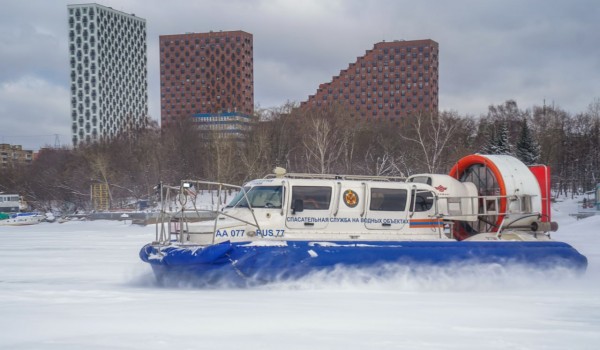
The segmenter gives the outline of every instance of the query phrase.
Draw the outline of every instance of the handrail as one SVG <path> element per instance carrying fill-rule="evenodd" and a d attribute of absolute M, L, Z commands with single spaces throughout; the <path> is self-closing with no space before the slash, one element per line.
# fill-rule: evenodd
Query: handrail
<path fill-rule="evenodd" d="M 365 195 L 365 200 L 363 200 L 360 216 L 360 217 L 364 217 L 365 213 L 366 213 L 367 205 L 366 194 L 368 193 L 369 187 L 368 189 L 368 184 L 365 182 L 361 183 L 361 184 L 363 187 L 363 192 Z"/>
<path fill-rule="evenodd" d="M 214 234 L 218 231 L 218 218 L 222 215 L 255 227 L 260 231 L 260 226 L 245 190 L 240 186 L 224 183 L 200 180 L 182 180 L 179 187 L 164 185 L 161 184 L 161 210 L 157 221 L 156 234 L 156 242 L 163 244 L 169 244 L 171 232 L 170 227 L 165 231 L 165 223 L 169 223 L 175 216 L 179 215 L 178 221 L 179 223 L 179 234 L 178 241 L 183 242 L 184 238 L 183 233 L 185 228 L 189 232 L 188 222 L 186 219 L 186 212 L 192 211 L 199 217 L 201 212 L 205 212 L 217 214 L 215 218 L 215 224 L 213 230 L 213 244 L 215 238 Z M 221 194 L 227 187 L 241 190 L 251 212 L 254 222 L 247 221 L 232 215 L 222 212 Z M 186 191 L 194 185 L 197 190 L 200 185 L 218 186 L 218 202 L 216 208 L 208 209 L 202 209 L 197 207 L 195 199 L 191 201 L 193 208 L 187 208 L 188 194 Z M 178 197 L 177 199 L 181 208 L 174 213 L 167 212 L 166 204 L 171 202 L 172 196 L 172 191 Z"/>
<path fill-rule="evenodd" d="M 339 211 L 341 195 L 341 182 L 337 181 L 339 182 L 336 182 L 335 190 L 334 199 L 335 206 L 332 214 L 333 214 L 334 217 L 336 217 Z"/>
<path fill-rule="evenodd" d="M 263 177 L 266 179 L 276 178 L 280 178 L 309 179 L 316 179 L 339 180 L 351 180 L 362 181 L 369 180 L 373 181 L 390 182 L 406 182 L 406 177 L 394 176 L 380 176 L 358 175 L 330 174 L 320 174 L 298 173 L 287 173 L 282 176 L 274 174 L 270 174 Z"/>
<path fill-rule="evenodd" d="M 536 213 L 531 211 L 524 211 L 520 199 L 525 198 L 531 198 L 535 196 L 533 195 L 489 195 L 487 196 L 446 196 L 442 197 L 440 196 L 436 196 L 437 199 L 436 204 L 439 209 L 439 202 L 445 201 L 448 205 L 448 200 L 453 199 L 457 200 L 466 199 L 471 199 L 472 201 L 473 208 L 477 208 L 477 214 L 464 214 L 461 216 L 474 215 L 496 215 L 519 214 L 531 214 Z M 518 212 L 508 212 L 508 204 L 505 212 L 499 212 L 499 200 L 504 199 L 511 199 L 511 198 L 518 202 Z M 497 208 L 497 211 L 489 211 L 485 205 L 483 208 L 483 212 L 479 212 L 478 203 L 479 199 L 494 201 L 494 207 Z M 457 216 L 455 215 L 447 214 L 446 216 Z"/>
<path fill-rule="evenodd" d="M 260 229 L 260 225 L 259 227 L 258 221 L 255 215 L 254 210 L 251 205 L 248 197 L 246 192 L 243 187 L 237 186 L 234 185 L 234 187 L 240 188 L 248 205 L 248 209 L 249 209 L 252 215 L 255 222 L 255 224 L 253 224 L 232 216 L 228 216 L 239 221 L 241 221 L 249 224 L 256 227 L 259 231 Z M 217 217 L 218 219 L 218 215 L 224 214 L 219 210 Z M 234 206 L 234 208 L 237 207 L 237 202 Z M 283 208 L 283 204 L 282 202 L 282 206 Z M 215 231 L 213 232 L 216 232 L 216 228 Z M 214 241 L 214 236 L 213 239 Z"/>

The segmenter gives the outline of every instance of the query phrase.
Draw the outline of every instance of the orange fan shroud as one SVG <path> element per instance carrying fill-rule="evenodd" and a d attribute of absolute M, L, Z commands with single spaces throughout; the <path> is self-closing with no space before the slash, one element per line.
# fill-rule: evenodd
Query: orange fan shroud
<path fill-rule="evenodd" d="M 505 183 L 500 171 L 496 165 L 489 159 L 482 155 L 474 154 L 465 157 L 461 159 L 454 165 L 449 174 L 451 176 L 459 180 L 468 168 L 474 165 L 482 165 L 488 168 L 494 176 L 498 184 L 500 190 L 499 213 L 505 213 L 507 208 L 506 189 Z M 499 227 L 504 219 L 504 214 L 498 214 L 498 216 L 495 225 L 495 231 Z M 460 240 L 466 238 L 466 233 L 459 233 L 457 235 Z"/>

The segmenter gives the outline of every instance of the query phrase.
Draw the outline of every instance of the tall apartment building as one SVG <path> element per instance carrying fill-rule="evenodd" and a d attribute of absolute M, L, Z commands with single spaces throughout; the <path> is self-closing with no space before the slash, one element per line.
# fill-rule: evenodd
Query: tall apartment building
<path fill-rule="evenodd" d="M 333 77 L 332 81 L 320 85 L 315 95 L 309 96 L 308 100 L 300 104 L 302 108 L 317 107 L 336 103 L 342 105 L 352 115 L 359 120 L 368 121 L 387 122 L 400 126 L 406 117 L 420 113 L 436 112 L 438 108 L 438 43 L 432 40 L 422 40 L 383 42 L 377 43 L 363 56 L 359 57 L 338 75 Z"/>
<path fill-rule="evenodd" d="M 71 109 L 73 140 L 73 145 L 113 137 L 122 132 L 144 126 L 147 119 L 148 110 L 147 79 L 146 23 L 144 19 L 96 4 L 77 4 L 68 6 L 70 78 L 71 84 Z"/>
<path fill-rule="evenodd" d="M 212 31 L 208 33 L 192 33 L 160 36 L 160 71 L 161 93 L 161 127 L 165 127 L 179 118 L 193 117 L 200 127 L 223 132 L 239 133 L 246 129 L 254 109 L 253 58 L 253 35 L 242 31 Z"/>

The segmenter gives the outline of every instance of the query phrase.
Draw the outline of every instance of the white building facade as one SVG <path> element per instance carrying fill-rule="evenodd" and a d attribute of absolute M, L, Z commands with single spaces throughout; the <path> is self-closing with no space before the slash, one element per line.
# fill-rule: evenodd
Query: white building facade
<path fill-rule="evenodd" d="M 71 100 L 72 140 L 74 145 L 112 138 L 123 132 L 145 126 L 148 114 L 146 20 L 132 14 L 128 14 L 97 4 L 75 4 L 68 6 L 69 46 Z"/>

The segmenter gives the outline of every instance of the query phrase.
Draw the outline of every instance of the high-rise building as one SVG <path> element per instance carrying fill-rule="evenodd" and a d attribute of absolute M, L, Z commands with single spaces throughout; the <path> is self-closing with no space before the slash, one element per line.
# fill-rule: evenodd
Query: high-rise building
<path fill-rule="evenodd" d="M 160 71 L 161 93 L 161 128 L 180 118 L 194 118 L 202 128 L 232 133 L 239 133 L 246 129 L 254 109 L 253 60 L 253 35 L 242 31 L 212 31 L 208 33 L 192 33 L 160 36 Z"/>
<path fill-rule="evenodd" d="M 347 109 L 349 113 L 359 120 L 370 122 L 375 121 L 381 122 L 385 121 L 395 125 L 401 125 L 406 118 L 417 113 L 425 113 L 438 112 L 438 43 L 432 40 L 422 40 L 383 42 L 377 43 L 363 56 L 359 57 L 338 75 L 333 77 L 332 81 L 320 85 L 315 95 L 309 96 L 308 100 L 301 104 L 301 108 L 310 108 L 333 104 L 338 104 Z"/>
<path fill-rule="evenodd" d="M 69 56 L 71 72 L 71 109 L 73 144 L 77 145 L 84 142 L 91 142 L 104 138 L 111 138 L 122 132 L 145 125 L 148 112 L 147 75 L 146 23 L 144 19 L 96 4 L 77 4 L 68 6 L 69 42 Z"/>

